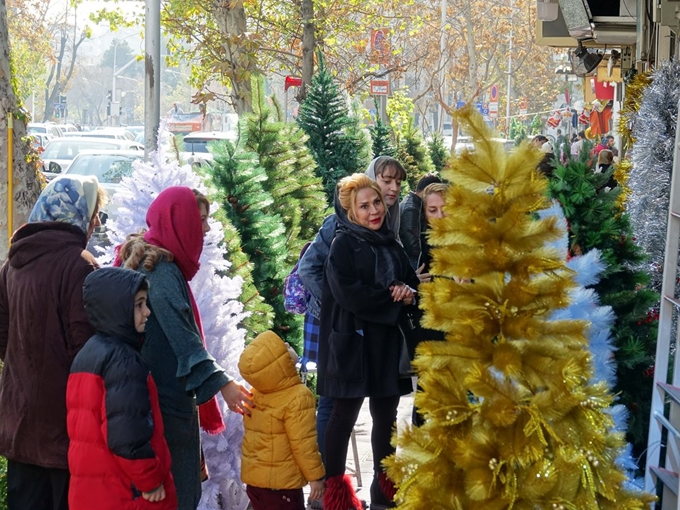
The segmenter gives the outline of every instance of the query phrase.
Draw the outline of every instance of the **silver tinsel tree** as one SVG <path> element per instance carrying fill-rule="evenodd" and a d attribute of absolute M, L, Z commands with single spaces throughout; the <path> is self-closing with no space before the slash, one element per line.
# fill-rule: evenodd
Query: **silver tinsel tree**
<path fill-rule="evenodd" d="M 649 256 L 649 271 L 652 278 L 651 287 L 660 292 L 666 235 L 666 231 L 670 192 L 670 179 L 672 172 L 674 147 L 680 94 L 680 63 L 675 59 L 662 64 L 651 76 L 652 82 L 643 93 L 638 113 L 633 118 L 632 134 L 635 140 L 631 153 L 631 159 L 633 164 L 628 183 L 631 190 L 627 208 L 637 242 Z"/>
<path fill-rule="evenodd" d="M 207 350 L 225 370 L 230 375 L 240 379 L 237 364 L 244 346 L 245 330 L 238 328 L 244 317 L 243 306 L 238 300 L 241 293 L 242 281 L 240 277 L 231 278 L 220 276 L 219 272 L 225 271 L 230 263 L 224 259 L 224 250 L 219 245 L 224 236 L 222 225 L 213 219 L 209 219 L 211 230 L 206 236 L 204 247 L 200 260 L 201 267 L 190 284 L 201 314 Z M 206 193 L 206 187 L 201 178 L 187 165 L 181 165 L 169 155 L 162 144 L 158 151 L 151 154 L 149 162 L 135 162 L 133 176 L 122 179 L 121 188 L 112 199 L 111 208 L 117 211 L 117 217 L 107 222 L 109 240 L 113 244 L 106 248 L 99 260 L 103 264 L 110 264 L 113 259 L 113 248 L 123 242 L 128 234 L 137 232 L 146 227 L 145 217 L 150 204 L 161 191 L 172 186 L 186 186 Z M 199 510 L 245 510 L 249 502 L 240 478 L 241 456 L 241 445 L 243 434 L 243 423 L 241 415 L 229 411 L 222 397 L 218 394 L 218 401 L 226 427 L 225 431 L 214 436 L 202 431 L 202 444 L 210 477 L 203 485 L 203 495 L 199 506 Z M 211 212 L 217 210 L 217 204 L 211 204 Z"/>

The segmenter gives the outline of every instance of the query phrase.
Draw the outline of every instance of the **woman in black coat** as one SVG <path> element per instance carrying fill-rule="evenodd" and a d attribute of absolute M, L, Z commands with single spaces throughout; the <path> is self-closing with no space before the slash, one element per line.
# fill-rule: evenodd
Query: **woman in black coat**
<path fill-rule="evenodd" d="M 400 357 L 404 345 L 398 324 L 406 306 L 413 305 L 419 281 L 404 251 L 385 222 L 385 204 L 378 185 L 364 174 L 356 174 L 339 181 L 336 193 L 335 208 L 338 226 L 325 267 L 325 282 L 322 298 L 318 393 L 334 398 L 334 406 L 325 436 L 326 491 L 323 500 L 324 510 L 358 510 L 362 508 L 349 480 L 344 474 L 349 438 L 365 397 L 369 397 L 373 422 L 372 443 L 374 463 L 374 478 L 371 488 L 371 510 L 393 507 L 394 486 L 382 470 L 381 461 L 394 451 L 390 443 L 391 432 L 396 420 L 399 397 L 412 391 L 412 380 L 407 374 L 400 375 Z"/>

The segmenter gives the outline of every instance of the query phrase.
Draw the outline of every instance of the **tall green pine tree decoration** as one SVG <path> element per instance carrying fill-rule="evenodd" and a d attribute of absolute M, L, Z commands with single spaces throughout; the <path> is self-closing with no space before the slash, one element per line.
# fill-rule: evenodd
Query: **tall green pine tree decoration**
<path fill-rule="evenodd" d="M 267 179 L 262 182 L 263 189 L 272 195 L 273 203 L 270 212 L 277 214 L 282 218 L 285 229 L 287 260 L 290 267 L 294 264 L 304 243 L 315 235 L 323 220 L 326 207 L 325 197 L 321 181 L 314 173 L 315 164 L 304 144 L 305 135 L 294 123 L 289 126 L 282 122 L 278 103 L 274 100 L 274 108 L 267 105 L 263 78 L 259 77 L 252 80 L 253 113 L 245 117 L 243 126 L 245 150 L 257 154 L 260 166 L 266 171 Z"/>
<path fill-rule="evenodd" d="M 246 342 L 248 343 L 260 333 L 272 328 L 274 317 L 273 307 L 265 301 L 255 286 L 252 273 L 254 268 L 247 255 L 243 250 L 240 233 L 233 225 L 225 213 L 222 207 L 216 213 L 214 217 L 221 222 L 224 232 L 223 242 L 226 248 L 227 257 L 231 264 L 225 275 L 229 277 L 240 276 L 243 281 L 241 293 L 239 300 L 244 306 L 244 311 L 250 314 L 244 319 L 243 324 L 246 331 Z"/>
<path fill-rule="evenodd" d="M 284 310 L 282 295 L 283 281 L 290 268 L 286 262 L 287 254 L 286 248 L 285 227 L 280 216 L 270 211 L 275 200 L 262 186 L 267 180 L 267 175 L 264 169 L 259 165 L 257 155 L 243 150 L 228 141 L 213 145 L 214 160 L 211 173 L 214 185 L 222 197 L 225 214 L 241 235 L 242 248 L 253 265 L 253 280 L 259 292 L 274 311 L 274 330 L 300 352 L 301 340 L 300 319 Z"/>
<path fill-rule="evenodd" d="M 550 194 L 561 203 L 570 226 L 571 252 L 584 254 L 595 248 L 601 251 L 603 260 L 607 266 L 598 284 L 593 287 L 600 296 L 602 305 L 611 305 L 617 318 L 612 331 L 616 346 L 617 384 L 613 391 L 619 395 L 619 402 L 627 406 L 630 412 L 627 434 L 627 439 L 633 446 L 634 457 L 641 456 L 646 447 L 652 386 L 652 369 L 654 361 L 657 325 L 657 314 L 653 308 L 658 301 L 658 295 L 646 287 L 650 277 L 647 273 L 636 269 L 645 258 L 643 251 L 635 243 L 628 216 L 617 204 L 618 187 L 608 192 L 605 187 L 612 172 L 594 173 L 590 168 L 589 151 L 584 151 L 581 159 L 568 159 L 565 165 L 558 165 L 550 182 Z"/>
<path fill-rule="evenodd" d="M 297 121 L 309 138 L 308 145 L 317 165 L 317 174 L 323 181 L 328 203 L 332 203 L 337 181 L 346 176 L 362 170 L 359 159 L 360 147 L 356 140 L 346 134 L 351 121 L 346 101 L 326 66 L 323 54 L 319 50 L 318 57 L 318 71 L 314 76 L 305 101 L 301 104 Z"/>
<path fill-rule="evenodd" d="M 423 176 L 429 173 L 433 173 L 435 170 L 431 157 L 421 135 L 411 119 L 404 129 L 403 134 L 398 138 L 397 157 L 407 171 L 408 184 L 411 189 L 415 189 L 418 182 Z"/>
<path fill-rule="evenodd" d="M 427 145 L 432 162 L 435 169 L 436 173 L 440 173 L 447 164 L 449 157 L 450 157 L 449 150 L 445 147 L 443 138 L 441 134 L 437 132 L 435 132 L 432 137 L 431 141 Z"/>
<path fill-rule="evenodd" d="M 394 157 L 396 156 L 396 149 L 393 144 L 391 138 L 391 131 L 388 125 L 377 118 L 374 125 L 369 128 L 372 139 L 372 152 L 374 158 L 383 155 Z"/>
<path fill-rule="evenodd" d="M 358 150 L 357 159 L 357 164 L 359 169 L 366 169 L 373 158 L 372 141 L 370 131 L 365 126 L 360 113 L 361 108 L 358 102 L 353 101 L 351 107 L 350 121 L 346 129 L 347 136 L 355 143 Z"/>

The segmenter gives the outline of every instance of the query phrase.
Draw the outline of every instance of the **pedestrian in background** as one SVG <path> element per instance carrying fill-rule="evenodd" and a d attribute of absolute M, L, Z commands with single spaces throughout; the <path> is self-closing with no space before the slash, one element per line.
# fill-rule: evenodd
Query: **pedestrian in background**
<path fill-rule="evenodd" d="M 83 303 L 83 282 L 97 267 L 96 261 L 86 249 L 88 239 L 99 224 L 98 212 L 106 197 L 96 178 L 89 176 L 62 176 L 51 181 L 40 195 L 29 217 L 28 223 L 17 230 L 12 237 L 7 261 L 0 271 L 0 358 L 4 363 L 0 384 L 0 454 L 7 458 L 7 502 L 9 510 L 67 510 L 69 477 L 67 453 L 69 445 L 66 420 L 66 386 L 72 360 L 94 332 L 88 320 Z"/>
<path fill-rule="evenodd" d="M 399 235 L 414 270 L 419 268 L 418 260 L 422 252 L 421 239 L 421 233 L 425 232 L 426 222 L 423 207 L 422 195 L 425 188 L 432 183 L 441 183 L 441 178 L 434 174 L 427 174 L 418 181 L 415 191 L 411 191 L 400 204 L 399 208 L 401 218 Z"/>

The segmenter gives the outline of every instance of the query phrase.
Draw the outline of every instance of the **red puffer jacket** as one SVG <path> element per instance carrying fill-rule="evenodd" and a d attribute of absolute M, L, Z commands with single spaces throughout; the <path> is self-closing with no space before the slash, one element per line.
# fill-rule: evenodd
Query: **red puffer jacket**
<path fill-rule="evenodd" d="M 104 268 L 86 277 L 83 293 L 87 313 L 97 332 L 77 355 L 72 366 L 67 386 L 67 428 L 70 441 L 68 456 L 70 473 L 69 506 L 71 510 L 176 510 L 178 504 L 172 475 L 170 454 L 165 438 L 156 385 L 138 350 L 141 336 L 134 328 L 134 298 L 145 278 L 141 273 L 119 268 Z M 142 498 L 142 493 L 157 490 L 163 484 L 166 494 L 165 500 L 152 503 Z"/>

